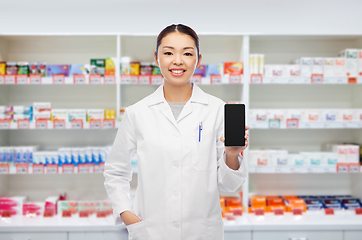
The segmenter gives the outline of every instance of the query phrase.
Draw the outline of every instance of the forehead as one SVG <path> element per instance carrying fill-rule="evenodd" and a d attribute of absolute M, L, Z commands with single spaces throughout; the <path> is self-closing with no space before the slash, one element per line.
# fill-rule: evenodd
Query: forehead
<path fill-rule="evenodd" d="M 160 47 L 161 46 L 170 46 L 175 48 L 179 48 L 190 47 L 196 48 L 194 40 L 192 37 L 186 34 L 181 33 L 177 32 L 174 32 L 167 35 L 162 39 Z"/>

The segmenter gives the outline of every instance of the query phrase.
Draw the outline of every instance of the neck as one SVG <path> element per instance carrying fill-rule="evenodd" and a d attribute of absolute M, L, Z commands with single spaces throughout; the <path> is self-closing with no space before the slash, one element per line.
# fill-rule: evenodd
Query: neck
<path fill-rule="evenodd" d="M 164 89 L 163 87 L 164 92 L 164 96 L 167 102 L 181 102 L 185 103 L 191 98 L 192 92 L 192 83 L 188 82 L 182 85 L 175 85 L 170 83 L 166 80 L 164 80 Z"/>

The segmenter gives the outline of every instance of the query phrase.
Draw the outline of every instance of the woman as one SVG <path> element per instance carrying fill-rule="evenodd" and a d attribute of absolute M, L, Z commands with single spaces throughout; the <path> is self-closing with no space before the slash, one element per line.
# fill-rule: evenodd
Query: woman
<path fill-rule="evenodd" d="M 108 194 L 113 203 L 114 218 L 120 217 L 127 227 L 130 239 L 161 240 L 223 240 L 223 225 L 218 190 L 232 192 L 237 190 L 244 181 L 246 169 L 241 154 L 248 144 L 247 139 L 244 147 L 225 147 L 223 135 L 224 131 L 224 101 L 204 92 L 190 81 L 195 70 L 200 64 L 202 57 L 199 51 L 199 39 L 196 33 L 189 27 L 180 24 L 166 27 L 158 36 L 154 59 L 164 78 L 164 83 L 152 94 L 133 105 L 128 107 L 122 120 L 114 143 L 105 165 L 105 186 Z M 129 183 L 132 179 L 131 158 L 136 151 L 138 156 L 138 184 L 133 209 L 129 197 Z M 249 134 L 245 134 L 246 140 Z"/>

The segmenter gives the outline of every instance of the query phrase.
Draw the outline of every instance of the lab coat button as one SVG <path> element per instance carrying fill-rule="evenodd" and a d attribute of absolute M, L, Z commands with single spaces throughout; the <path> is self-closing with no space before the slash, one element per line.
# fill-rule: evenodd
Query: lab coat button
<path fill-rule="evenodd" d="M 180 224 L 178 223 L 174 223 L 174 225 L 172 225 L 176 228 L 179 228 L 180 226 Z"/>

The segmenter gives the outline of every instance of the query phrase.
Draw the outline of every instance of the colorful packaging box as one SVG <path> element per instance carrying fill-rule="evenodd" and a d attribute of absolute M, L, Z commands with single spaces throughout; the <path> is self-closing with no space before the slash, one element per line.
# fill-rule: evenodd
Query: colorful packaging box
<path fill-rule="evenodd" d="M 106 60 L 104 59 L 91 59 L 90 62 L 91 68 L 91 72 L 89 73 L 94 74 L 101 74 L 99 75 L 104 76 L 105 72 L 105 66 Z"/>
<path fill-rule="evenodd" d="M 301 75 L 301 77 L 311 77 L 312 71 L 313 60 L 312 58 L 304 57 L 302 58 L 300 58 Z"/>
<path fill-rule="evenodd" d="M 288 165 L 291 166 L 302 166 L 306 165 L 304 163 L 304 156 L 300 154 L 288 154 Z"/>
<path fill-rule="evenodd" d="M 337 120 L 337 110 L 335 109 L 321 109 L 320 112 L 320 121 L 327 122 L 333 122 Z"/>
<path fill-rule="evenodd" d="M 346 49 L 342 51 L 341 51 L 339 55 L 340 57 L 344 57 L 346 62 L 345 63 L 346 76 L 351 77 L 357 77 L 358 75 L 358 55 L 359 51 L 356 49 Z"/>
<path fill-rule="evenodd" d="M 283 75 L 283 65 L 265 65 L 265 71 L 264 76 L 267 77 L 282 77 Z"/>
<path fill-rule="evenodd" d="M 358 53 L 358 76 L 361 77 L 362 75 L 362 50 L 359 50 Z"/>
<path fill-rule="evenodd" d="M 14 114 L 32 114 L 33 112 L 33 107 L 31 106 L 13 106 L 13 110 Z"/>
<path fill-rule="evenodd" d="M 218 63 L 220 64 L 211 64 L 207 65 L 206 76 L 217 75 L 221 75 L 223 71 L 222 72 L 223 67 L 222 63 Z"/>
<path fill-rule="evenodd" d="M 303 113 L 302 117 L 302 121 L 307 122 L 315 122 L 320 121 L 320 111 L 318 110 L 312 109 L 308 109 L 310 110 L 305 110 L 301 113 Z"/>
<path fill-rule="evenodd" d="M 69 66 L 69 76 L 72 77 L 73 75 L 80 74 L 87 75 L 87 72 L 84 64 L 72 64 L 70 65 Z"/>
<path fill-rule="evenodd" d="M 201 65 L 195 70 L 194 75 L 201 75 L 201 77 L 205 77 L 206 75 L 206 65 Z"/>
<path fill-rule="evenodd" d="M 58 201 L 57 206 L 58 204 L 58 212 L 59 214 L 63 214 L 64 211 L 70 212 L 72 216 L 78 213 L 78 202 L 74 201 Z"/>
<path fill-rule="evenodd" d="M 29 64 L 29 74 L 41 74 L 42 77 L 46 77 L 47 75 L 47 68 L 45 63 L 40 63 L 34 62 Z"/>
<path fill-rule="evenodd" d="M 43 111 L 39 112 L 37 111 L 35 112 L 34 113 L 34 119 L 37 120 L 46 120 L 51 121 L 51 111 Z"/>
<path fill-rule="evenodd" d="M 107 109 L 105 110 L 104 111 L 104 119 L 111 120 L 115 120 L 116 118 L 116 112 L 115 110 L 111 110 Z"/>
<path fill-rule="evenodd" d="M 83 120 L 84 123 L 86 120 L 86 109 L 70 109 L 69 112 L 69 121 L 72 122 L 70 121 L 78 119 Z"/>
<path fill-rule="evenodd" d="M 51 114 L 52 112 L 52 121 L 57 120 L 63 120 L 67 122 L 69 121 L 69 111 L 66 109 L 52 109 Z"/>
<path fill-rule="evenodd" d="M 3 196 L 5 197 L 0 197 L 0 213 L 1 215 L 3 211 L 9 211 L 11 212 L 11 216 L 21 216 L 23 211 L 22 210 L 24 202 L 28 199 L 27 198 L 26 196 Z"/>
<path fill-rule="evenodd" d="M 51 103 L 49 102 L 42 102 L 44 103 L 38 102 L 34 102 L 33 105 L 34 112 L 50 111 L 51 111 Z"/>
<path fill-rule="evenodd" d="M 243 63 L 241 62 L 225 62 L 224 65 L 224 74 L 243 75 Z"/>
<path fill-rule="evenodd" d="M 140 63 L 138 62 L 131 62 L 130 65 L 130 74 L 133 75 L 140 75 Z"/>
<path fill-rule="evenodd" d="M 346 75 L 346 62 L 345 58 L 335 58 L 335 77 L 345 77 Z"/>
<path fill-rule="evenodd" d="M 158 66 L 154 65 L 153 66 L 152 75 L 161 75 L 162 74 L 160 68 Z"/>
<path fill-rule="evenodd" d="M 335 77 L 335 58 L 324 58 L 324 77 Z"/>
<path fill-rule="evenodd" d="M 268 166 L 269 164 L 269 158 L 268 151 L 266 150 L 249 150 L 249 165 L 252 166 Z"/>
<path fill-rule="evenodd" d="M 267 119 L 268 121 L 272 119 L 279 119 L 280 121 L 284 121 L 285 119 L 285 111 L 281 109 L 268 109 L 267 112 Z"/>
<path fill-rule="evenodd" d="M 116 71 L 114 60 L 112 58 L 109 58 L 105 59 L 105 75 L 115 75 L 115 69 Z"/>
<path fill-rule="evenodd" d="M 47 76 L 52 77 L 50 76 L 57 75 L 64 75 L 66 77 L 70 76 L 69 75 L 69 65 L 47 65 Z"/>
<path fill-rule="evenodd" d="M 23 216 L 32 217 L 42 217 L 44 213 L 45 206 L 45 202 L 27 202 L 23 204 L 23 213 L 22 211 Z"/>
<path fill-rule="evenodd" d="M 105 109 L 87 109 L 87 120 L 88 122 L 92 120 L 103 120 L 105 115 L 104 110 Z"/>
<path fill-rule="evenodd" d="M 312 73 L 313 74 L 323 74 L 324 72 L 324 59 L 322 58 L 313 58 Z"/>
<path fill-rule="evenodd" d="M 27 62 L 18 62 L 18 73 L 16 74 L 21 75 L 29 75 L 29 63 Z"/>
<path fill-rule="evenodd" d="M 0 75 L 5 75 L 6 73 L 6 62 L 0 62 Z"/>
<path fill-rule="evenodd" d="M 7 62 L 6 65 L 6 74 L 11 75 L 17 75 L 18 71 L 18 67 L 16 62 Z"/>

